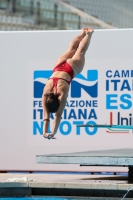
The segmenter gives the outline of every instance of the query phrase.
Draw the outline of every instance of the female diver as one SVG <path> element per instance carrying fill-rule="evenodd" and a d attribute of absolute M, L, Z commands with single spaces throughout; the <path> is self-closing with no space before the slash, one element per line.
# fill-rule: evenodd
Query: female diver
<path fill-rule="evenodd" d="M 60 57 L 59 57 L 54 66 L 52 76 L 48 79 L 47 83 L 44 88 L 42 98 L 43 113 L 44 119 L 44 123 L 43 134 L 44 138 L 51 139 L 55 139 L 55 137 L 54 136 L 57 130 L 60 123 L 61 117 L 62 114 L 65 107 L 68 93 L 70 84 L 73 78 L 82 71 L 85 61 L 85 54 L 89 46 L 91 37 L 94 31 L 93 29 L 89 28 L 86 28 L 82 29 L 81 34 L 74 38 L 70 43 L 67 51 Z M 51 134 L 48 133 L 48 127 L 49 123 L 50 113 L 55 113 L 54 121 Z"/>

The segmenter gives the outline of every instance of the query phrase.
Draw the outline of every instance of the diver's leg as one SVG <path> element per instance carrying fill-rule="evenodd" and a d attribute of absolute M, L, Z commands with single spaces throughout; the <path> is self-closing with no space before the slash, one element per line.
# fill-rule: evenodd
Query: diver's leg
<path fill-rule="evenodd" d="M 58 65 L 63 62 L 64 62 L 68 59 L 73 57 L 79 45 L 79 44 L 84 37 L 86 33 L 85 34 L 85 29 L 82 29 L 82 30 L 81 34 L 75 37 L 70 43 L 68 47 L 68 50 L 62 55 L 58 58 L 54 66 L 54 67 Z"/>
<path fill-rule="evenodd" d="M 94 32 L 93 29 L 89 28 L 86 29 L 86 34 L 79 44 L 79 45 L 73 57 L 72 58 L 67 60 L 67 61 L 70 65 L 76 72 L 78 75 L 81 72 L 84 66 L 85 62 L 85 54 L 89 46 L 92 34 Z"/>

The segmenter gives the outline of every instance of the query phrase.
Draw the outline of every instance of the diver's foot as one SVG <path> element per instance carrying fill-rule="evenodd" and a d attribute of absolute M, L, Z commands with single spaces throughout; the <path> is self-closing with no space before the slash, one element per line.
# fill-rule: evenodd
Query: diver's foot
<path fill-rule="evenodd" d="M 83 39 L 86 34 L 86 28 L 83 28 L 81 32 L 82 37 Z"/>
<path fill-rule="evenodd" d="M 89 27 L 90 28 L 86 28 L 85 32 L 86 30 L 86 34 L 89 34 L 90 38 L 91 37 L 94 31 L 93 29 Z"/>

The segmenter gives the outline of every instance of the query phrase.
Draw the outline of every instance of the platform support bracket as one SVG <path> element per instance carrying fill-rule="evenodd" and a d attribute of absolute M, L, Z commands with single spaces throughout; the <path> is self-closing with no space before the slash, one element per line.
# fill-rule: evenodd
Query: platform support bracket
<path fill-rule="evenodd" d="M 133 166 L 128 166 L 128 170 L 129 168 L 128 173 L 128 181 L 131 183 L 133 183 Z"/>

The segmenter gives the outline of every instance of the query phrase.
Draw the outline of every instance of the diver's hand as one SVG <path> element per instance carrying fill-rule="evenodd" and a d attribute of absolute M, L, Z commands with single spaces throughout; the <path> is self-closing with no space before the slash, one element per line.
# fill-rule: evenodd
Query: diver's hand
<path fill-rule="evenodd" d="M 54 136 L 54 134 L 44 133 L 43 136 L 44 138 L 49 139 L 56 139 Z"/>
<path fill-rule="evenodd" d="M 48 139 L 57 139 L 53 136 L 55 135 L 53 132 L 52 134 L 48 134 Z"/>

